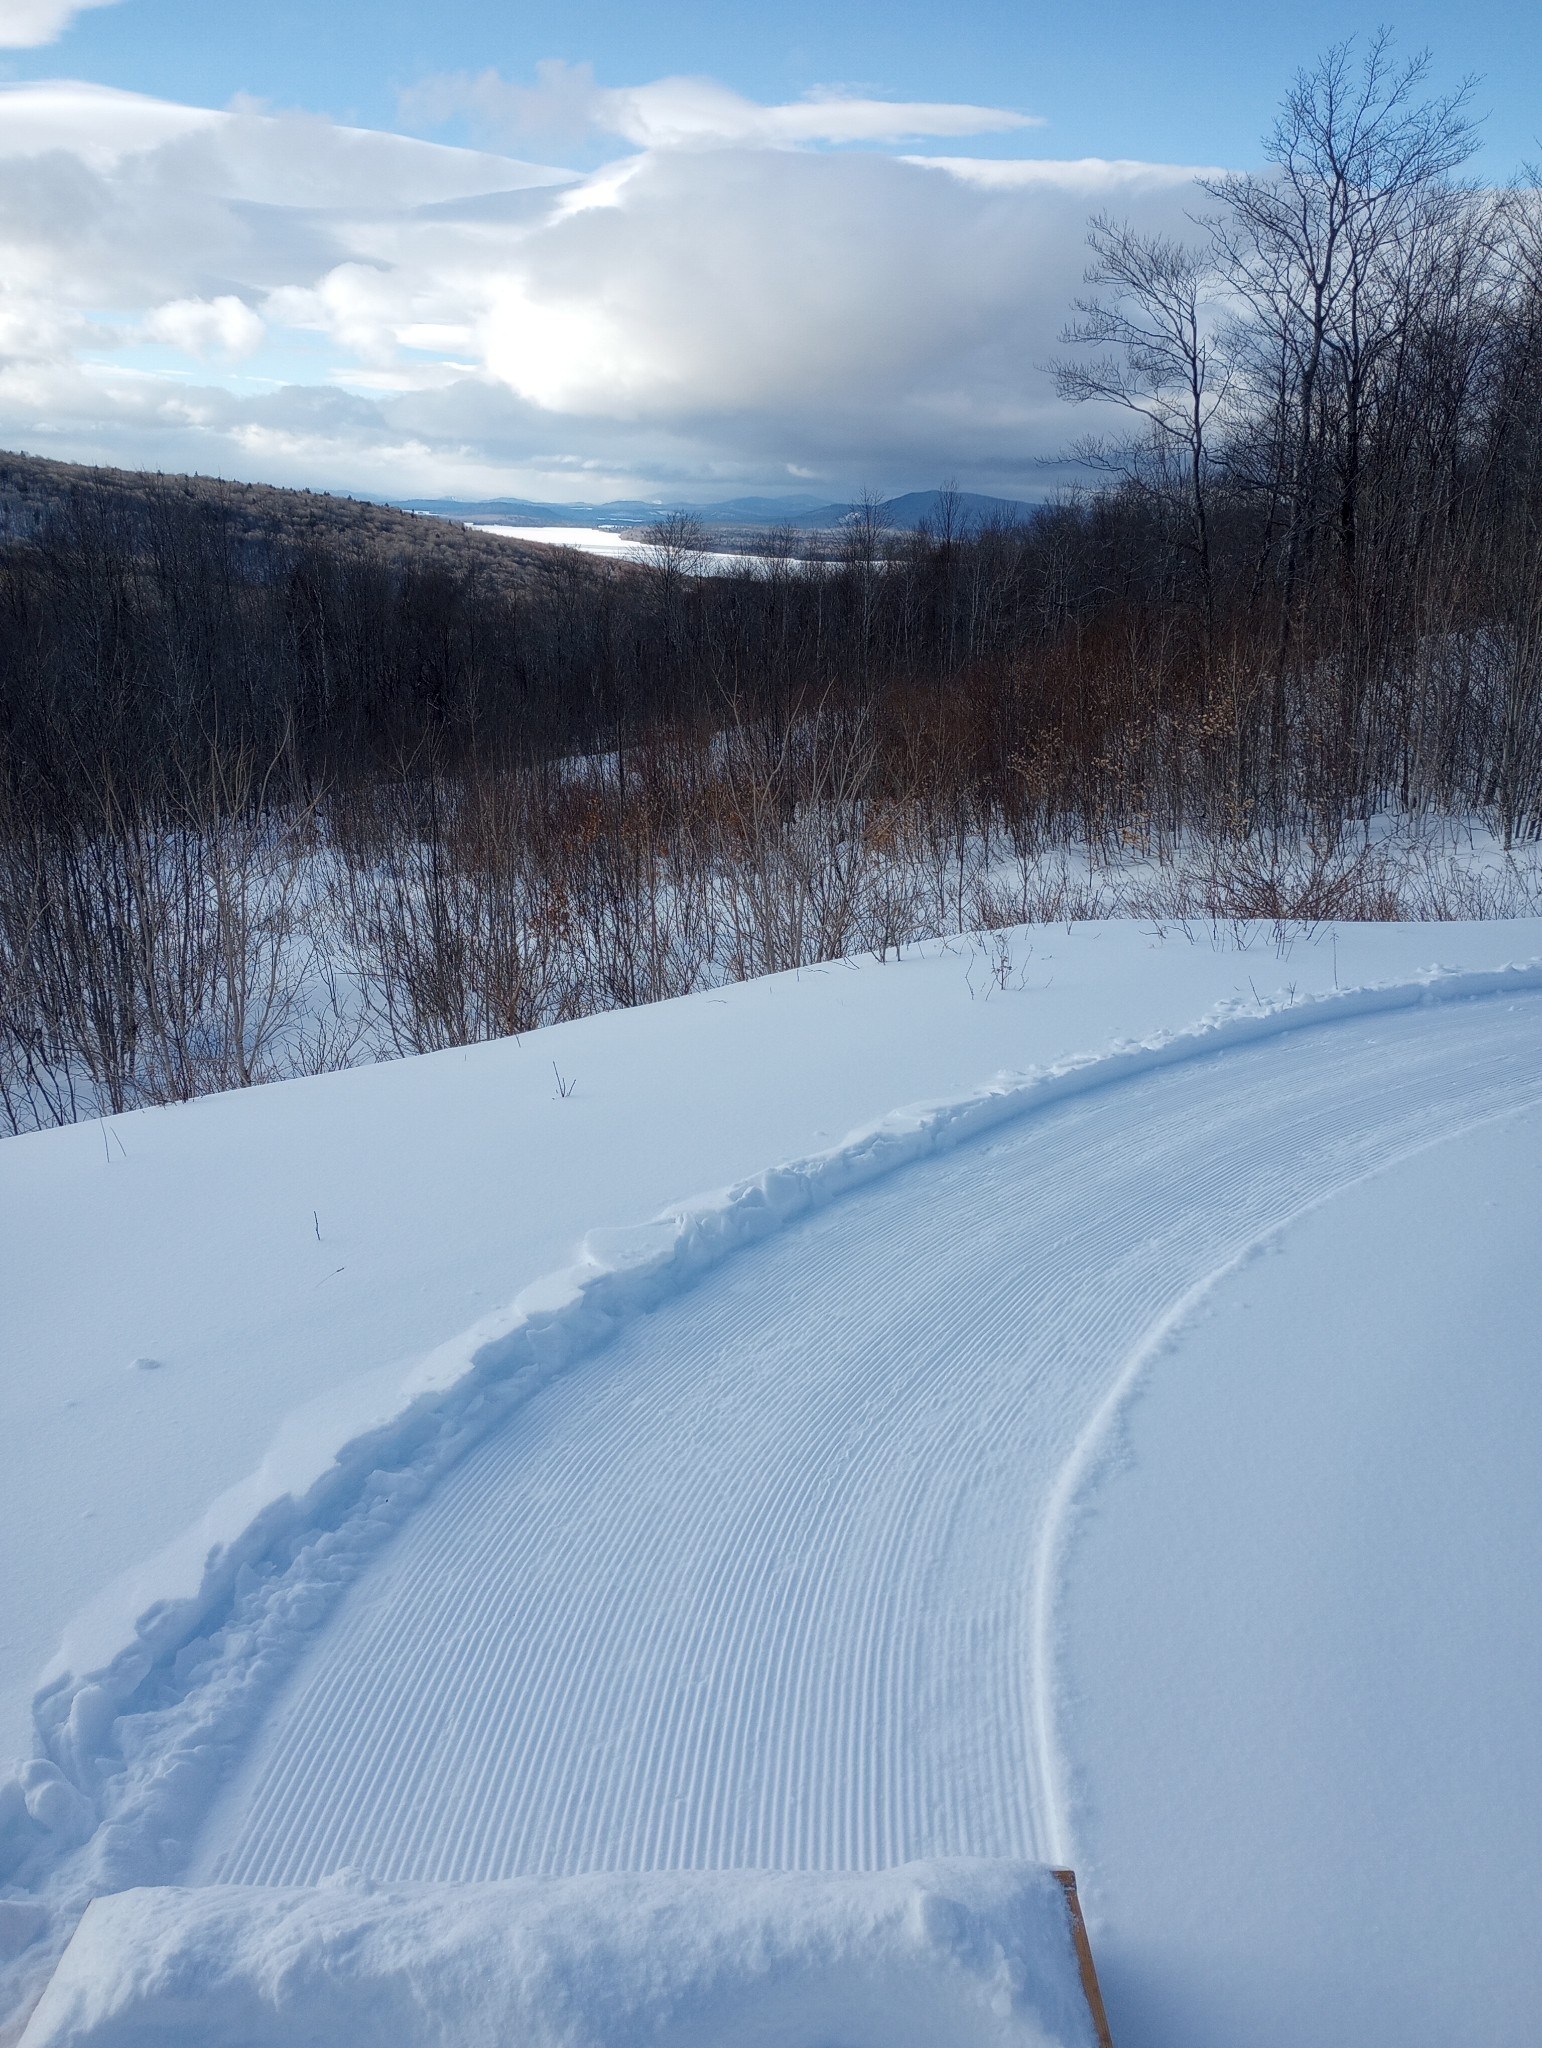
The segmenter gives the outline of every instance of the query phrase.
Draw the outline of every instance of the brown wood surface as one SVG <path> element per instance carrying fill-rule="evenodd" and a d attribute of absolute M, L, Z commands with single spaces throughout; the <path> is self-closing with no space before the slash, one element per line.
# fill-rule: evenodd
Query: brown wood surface
<path fill-rule="evenodd" d="M 1075 1873 L 1066 1869 L 1057 1869 L 1053 1873 L 1064 1889 L 1070 1914 L 1083 1988 L 1094 2025 L 1099 2048 L 1114 2048 L 1089 1941 L 1078 1898 Z"/>

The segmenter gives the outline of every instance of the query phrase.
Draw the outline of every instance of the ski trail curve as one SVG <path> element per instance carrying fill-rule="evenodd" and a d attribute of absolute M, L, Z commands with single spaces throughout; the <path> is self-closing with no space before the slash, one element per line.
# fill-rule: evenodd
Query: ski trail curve
<path fill-rule="evenodd" d="M 735 1256 L 625 1329 L 603 1353 L 535 1396 L 449 1473 L 344 1598 L 296 1669 L 204 1832 L 192 1873 L 201 1880 L 305 1884 L 348 1866 L 384 1880 L 458 1880 L 624 1868 L 874 1868 L 924 1856 L 1064 1857 L 1052 1715 L 1053 1599 L 1068 1517 L 1124 1392 L 1184 1305 L 1277 1225 L 1399 1156 L 1542 1097 L 1542 996 L 1526 993 L 1371 1015 L 1199 1056 L 1045 1106 L 943 1157 L 905 1168 Z"/>

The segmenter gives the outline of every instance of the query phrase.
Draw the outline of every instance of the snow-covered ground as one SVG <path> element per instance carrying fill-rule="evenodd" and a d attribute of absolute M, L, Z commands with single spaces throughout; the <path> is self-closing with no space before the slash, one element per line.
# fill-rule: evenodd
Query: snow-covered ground
<path fill-rule="evenodd" d="M 860 1875 L 775 1872 L 618 1874 L 473 1886 L 382 1887 L 357 1878 L 304 1890 L 235 1888 L 123 1893 L 94 1903 L 28 2034 L 28 2048 L 203 2048 L 238 2041 L 241 2048 L 607 2048 L 831 2048 L 1094 2048 L 1063 1898 L 1047 1871 L 969 1861 Z"/>
<path fill-rule="evenodd" d="M 1128 1416 L 1126 1463 L 1103 1486 L 1071 1560 L 1062 1603 L 1062 1734 L 1077 1790 L 1071 1829 L 1084 1888 L 1098 1915 L 1098 1960 L 1120 2048 L 1299 2048 L 1300 2043 L 1534 2042 L 1542 2009 L 1542 1629 L 1542 1117 L 1534 1111 L 1485 1123 L 1387 1167 L 1295 1221 L 1219 1284 L 1146 1378 Z"/>
<path fill-rule="evenodd" d="M 657 552 L 640 529 L 616 529 L 575 526 L 537 526 L 467 521 L 474 530 L 508 538 L 573 549 L 607 559 L 640 562 L 653 560 Z M 748 566 L 754 566 L 759 558 L 745 553 L 704 550 L 692 556 L 692 569 L 698 573 L 719 572 L 741 572 Z"/>
<path fill-rule="evenodd" d="M 90 1891 L 191 1879 L 305 1883 L 350 1864 L 391 1882 L 745 1865 L 858 1872 L 928 1856 L 1080 1861 L 1121 2041 L 1256 2038 L 1236 2015 L 1266 2000 L 1283 2039 L 1446 2040 L 1364 2016 L 1336 2036 L 1299 1958 L 1341 1910 L 1301 1814 L 1351 1769 L 1310 1719 L 1284 1717 L 1260 1788 L 1256 1706 L 1279 1646 L 1249 1604 L 1249 1557 L 1278 1566 L 1277 1497 L 1239 1476 L 1268 1465 L 1269 1411 L 1257 1404 L 1207 1439 L 1221 1568 L 1177 1589 L 1188 1632 L 1247 1668 L 1199 1713 L 1155 1654 L 1154 1594 L 1120 1607 L 1198 1482 L 1138 1461 L 1156 1391 L 1133 1410 L 1131 1471 L 1113 1461 L 1130 1388 L 1162 1389 L 1223 1317 L 1250 1250 L 1339 1216 L 1349 1277 L 1435 1271 L 1412 1231 L 1387 1232 L 1380 1194 L 1479 1147 L 1513 1247 L 1542 1238 L 1534 1158 L 1542 1084 L 1542 974 L 1494 971 L 1542 958 L 1542 922 L 1349 929 L 1244 949 L 1118 923 L 1019 932 L 1008 967 L 963 942 L 734 987 L 495 1044 L 21 1138 L 0 1147 L 0 1219 L 15 1278 L 3 1301 L 5 1441 L 27 1445 L 0 1505 L 7 1572 L 0 1731 L 30 1764 L 0 1797 L 11 2010 L 32 1994 Z M 1360 1514 L 1387 1537 L 1360 1547 L 1352 1589 L 1300 1587 L 1282 1618 L 1312 1700 L 1393 1596 L 1420 1616 L 1400 1577 L 1443 1436 L 1431 1423 L 1400 1493 L 1362 1414 Z M 1502 1333 L 1487 1378 L 1458 1334 L 1426 1368 L 1484 1441 L 1510 1430 L 1516 1455 L 1493 1479 L 1517 1528 L 1538 1419 L 1517 1384 L 1535 1362 L 1518 1255 L 1482 1267 Z M 1530 1569 L 1497 1574 L 1460 1657 L 1504 1702 L 1496 1738 L 1542 1710 L 1533 1666 L 1499 1654 L 1533 1622 Z M 1502 1802 L 1481 1773 L 1460 1778 L 1466 1857 L 1503 1838 L 1520 1901 L 1542 1903 L 1514 1842 L 1539 1809 L 1536 1764 L 1506 1753 Z M 1310 1438 L 1326 1369 L 1316 1334 L 1275 1314 L 1248 1381 Z M 1482 1919 L 1466 2012 L 1507 2042 L 1537 1989 L 1500 1920 Z M 1360 1819 L 1333 1840 L 1363 1903 L 1409 1835 Z M 1441 1239 L 1458 1296 L 1496 1233 L 1489 1210 L 1445 1203 Z M 1154 1868 L 1226 1870 L 1210 1925 L 1152 1892 Z M 1424 1918 L 1465 1878 L 1444 1864 L 1446 1799 L 1426 1800 Z M 1347 1386 L 1386 1320 L 1353 1283 L 1338 1320 Z M 1155 1751 L 1173 1755 L 1170 1800 L 1104 1797 Z M 1355 1955 L 1375 1984 L 1412 1957 L 1393 1918 Z M 1390 1719 L 1390 1785 L 1424 1738 Z M 1232 1832 L 1223 1809 L 1242 1785 L 1256 1802 Z M 1128 1495 L 1126 1550 L 1100 1563 Z M 1309 1259 L 1296 1313 L 1317 1299 Z"/>

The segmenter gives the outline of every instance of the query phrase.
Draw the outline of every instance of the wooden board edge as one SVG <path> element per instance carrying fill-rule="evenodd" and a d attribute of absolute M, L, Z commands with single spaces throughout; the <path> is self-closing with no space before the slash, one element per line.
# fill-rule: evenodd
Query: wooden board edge
<path fill-rule="evenodd" d="M 1113 2048 L 1111 2033 L 1078 1896 L 1075 1872 L 1068 1869 L 1055 1869 L 1052 1873 L 1064 1890 L 1069 1911 L 1083 1989 L 1094 2025 L 1098 2048 Z"/>

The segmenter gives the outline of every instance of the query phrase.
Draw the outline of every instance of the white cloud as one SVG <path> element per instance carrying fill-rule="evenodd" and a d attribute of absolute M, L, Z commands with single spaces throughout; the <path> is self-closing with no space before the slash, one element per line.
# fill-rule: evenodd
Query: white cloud
<path fill-rule="evenodd" d="M 403 494 L 427 491 L 577 496 L 807 479 L 836 491 L 865 482 L 886 489 L 945 477 L 1018 492 L 1043 480 L 1035 459 L 1054 455 L 1085 423 L 1066 417 L 1041 369 L 1082 275 L 1086 214 L 1109 205 L 1151 226 L 1182 227 L 1192 174 L 1165 166 L 905 156 L 890 147 L 823 149 L 814 142 L 897 134 L 920 113 L 852 97 L 761 109 L 717 89 L 666 81 L 608 102 L 607 120 L 633 122 L 632 153 L 587 175 L 310 120 L 186 108 L 83 86 L 0 87 L 0 445 Z M 203 364 L 169 371 L 149 343 Z M 971 120 L 982 110 L 932 109 L 928 121 Z"/>
<path fill-rule="evenodd" d="M 737 149 L 710 155 L 655 152 L 635 161 L 624 181 L 606 180 L 607 205 L 585 208 L 567 193 L 542 228 L 523 239 L 486 280 L 487 308 L 478 326 L 481 360 L 523 400 L 546 411 L 693 427 L 796 462 L 945 474 L 965 461 L 1009 462 L 1021 478 L 1073 433 L 1038 365 L 1050 355 L 1085 266 L 1085 218 L 1099 204 L 1123 205 L 1149 225 L 1181 226 L 1188 179 L 1117 178 L 1098 165 L 994 188 L 880 154 L 826 156 Z"/>
<path fill-rule="evenodd" d="M 642 148 L 660 150 L 731 145 L 778 147 L 815 143 L 890 143 L 924 137 L 960 137 L 1022 129 L 1039 123 L 1014 111 L 963 104 L 895 103 L 830 94 L 783 105 L 760 106 L 706 79 L 668 78 L 642 87 L 607 90 L 598 95 L 597 125 Z"/>
<path fill-rule="evenodd" d="M 232 294 L 224 294 L 212 299 L 182 298 L 169 301 L 152 310 L 143 324 L 145 337 L 201 359 L 213 357 L 233 361 L 252 355 L 261 345 L 267 332 L 263 320 L 244 301 Z"/>
<path fill-rule="evenodd" d="M 0 161 L 34 158 L 61 151 L 100 171 L 133 170 L 134 163 L 173 162 L 175 147 L 205 146 L 179 160 L 202 171 L 221 195 L 259 204 L 391 210 L 505 190 L 568 183 L 577 174 L 482 151 L 450 147 L 390 133 L 346 127 L 315 116 L 274 116 L 247 109 L 227 111 L 190 107 L 123 90 L 70 81 L 0 86 Z"/>
<path fill-rule="evenodd" d="M 677 78 L 605 94 L 604 119 L 613 132 L 643 147 L 661 149 L 728 144 L 772 146 L 813 143 L 893 142 L 922 137 L 958 137 L 1003 132 L 1041 125 L 1035 118 L 1008 110 L 963 104 L 890 102 L 831 95 L 770 107 L 759 107 L 708 81 Z"/>
<path fill-rule="evenodd" d="M 909 154 L 902 160 L 918 167 L 940 171 L 985 190 L 1006 191 L 1048 186 L 1088 196 L 1103 191 L 1126 194 L 1192 186 L 1199 179 L 1222 175 L 1217 168 L 1155 164 L 1139 160 L 1087 158 L 1067 160 L 967 158 Z"/>
<path fill-rule="evenodd" d="M 33 48 L 53 42 L 78 14 L 92 8 L 114 4 L 116 0 L 0 0 L 0 48 Z"/>
<path fill-rule="evenodd" d="M 672 150 L 731 146 L 786 147 L 815 144 L 892 143 L 923 138 L 962 137 L 1014 131 L 1043 124 L 1035 117 L 1006 109 L 954 103 L 889 102 L 826 90 L 787 104 L 763 106 L 707 78 L 673 76 L 636 87 L 604 88 L 595 83 L 591 67 L 550 61 L 537 66 L 537 85 L 532 89 L 504 79 L 496 72 L 439 75 L 402 94 L 403 116 L 429 126 L 466 113 L 489 131 L 521 139 L 535 136 L 575 139 L 589 131 L 614 136 L 645 150 Z"/>

